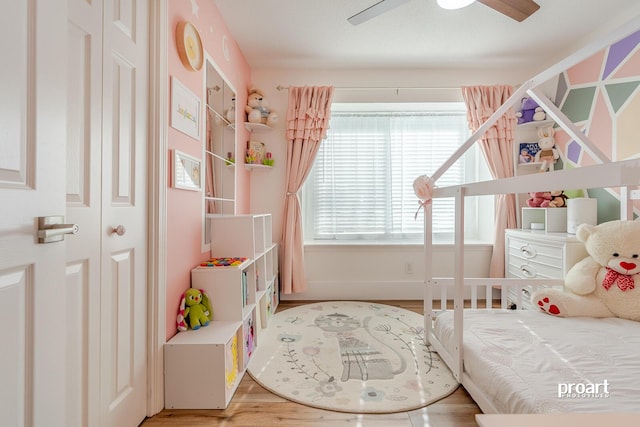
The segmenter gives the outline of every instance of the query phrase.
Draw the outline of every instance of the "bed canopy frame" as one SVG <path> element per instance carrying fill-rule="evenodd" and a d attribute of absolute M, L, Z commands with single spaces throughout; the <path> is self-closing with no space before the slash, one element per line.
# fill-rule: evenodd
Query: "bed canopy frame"
<path fill-rule="evenodd" d="M 494 288 L 501 287 L 502 291 L 501 309 L 507 307 L 505 288 L 522 286 L 523 279 L 489 278 L 464 278 L 464 205 L 465 197 L 543 191 L 557 187 L 557 182 L 562 182 L 565 188 L 593 188 L 620 187 L 621 219 L 633 219 L 633 207 L 630 190 L 640 185 L 640 159 L 612 162 L 598 148 L 577 126 L 536 87 L 540 85 L 596 53 L 640 29 L 640 15 L 609 34 L 579 50 L 521 85 L 505 103 L 483 124 L 467 140 L 431 177 L 435 183 L 501 116 L 527 95 L 539 103 L 548 115 L 592 156 L 602 163 L 595 165 L 514 177 L 433 189 L 432 198 L 455 198 L 454 277 L 444 278 L 433 277 L 432 243 L 432 208 L 430 203 L 424 203 L 424 249 L 425 277 L 424 310 L 426 341 L 430 343 L 451 369 L 455 377 L 467 390 L 485 413 L 495 413 L 499 411 L 474 383 L 464 370 L 463 359 L 463 314 L 465 287 L 471 295 L 471 308 L 478 308 L 478 302 L 484 301 L 487 308 L 491 310 Z M 439 341 L 433 332 L 433 322 L 436 313 L 433 308 L 433 297 L 439 290 L 440 310 L 447 310 L 447 303 L 452 301 L 454 314 L 454 350 L 450 353 Z M 528 279 L 526 283 L 535 287 L 543 285 L 561 285 L 563 280 Z"/>

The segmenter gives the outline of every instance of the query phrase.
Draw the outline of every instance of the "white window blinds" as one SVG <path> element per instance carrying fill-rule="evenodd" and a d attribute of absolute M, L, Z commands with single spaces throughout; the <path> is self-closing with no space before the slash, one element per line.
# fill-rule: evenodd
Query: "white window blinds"
<path fill-rule="evenodd" d="M 422 215 L 414 219 L 418 204 L 412 185 L 417 176 L 434 172 L 469 136 L 465 111 L 398 112 L 349 112 L 333 111 L 327 139 L 322 142 L 316 161 L 304 189 L 305 232 L 307 240 L 346 239 L 375 239 L 380 240 L 421 239 L 423 231 Z M 434 200 L 434 234 L 446 238 L 453 233 L 453 199 Z M 466 156 L 446 172 L 438 182 L 439 187 L 458 184 L 475 178 L 476 161 Z"/>

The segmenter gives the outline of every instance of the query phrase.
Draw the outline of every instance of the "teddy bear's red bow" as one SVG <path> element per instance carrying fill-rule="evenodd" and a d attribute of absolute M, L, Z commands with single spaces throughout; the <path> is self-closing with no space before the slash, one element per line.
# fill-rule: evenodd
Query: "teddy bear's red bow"
<path fill-rule="evenodd" d="M 620 290 L 624 292 L 625 291 L 635 289 L 634 280 L 633 276 L 627 275 L 622 274 L 618 272 L 607 267 L 607 272 L 604 279 L 602 284 L 605 289 L 608 290 L 617 282 L 617 285 Z"/>

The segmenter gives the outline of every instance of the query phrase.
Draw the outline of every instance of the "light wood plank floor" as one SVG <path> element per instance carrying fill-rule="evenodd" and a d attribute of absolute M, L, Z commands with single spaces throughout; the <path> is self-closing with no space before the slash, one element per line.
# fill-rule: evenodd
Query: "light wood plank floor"
<path fill-rule="evenodd" d="M 289 427 L 338 426 L 357 426 L 367 427 L 371 426 L 416 427 L 476 427 L 475 414 L 481 413 L 480 409 L 461 386 L 449 396 L 422 409 L 392 414 L 350 414 L 317 409 L 291 402 L 273 394 L 256 383 L 247 373 L 243 378 L 227 409 L 223 410 L 164 410 L 143 422 L 140 427 L 171 426 L 258 426 L 262 427 L 275 426 Z M 398 306 L 422 314 L 423 308 L 423 301 L 375 301 L 384 304 Z M 277 312 L 306 303 L 311 301 L 281 301 Z"/>

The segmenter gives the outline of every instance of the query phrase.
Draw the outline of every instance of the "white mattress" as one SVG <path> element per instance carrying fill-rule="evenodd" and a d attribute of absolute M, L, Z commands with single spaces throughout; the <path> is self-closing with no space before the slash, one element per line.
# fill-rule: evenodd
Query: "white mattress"
<path fill-rule="evenodd" d="M 601 319 L 583 318 L 556 318 L 536 311 L 514 310 L 465 310 L 464 325 L 464 367 L 472 380 L 502 413 L 595 412 L 640 412 L 640 323 L 616 318 Z M 434 332 L 444 346 L 451 352 L 453 347 L 453 311 L 440 313 L 436 320 Z M 576 384 L 571 389 L 586 392 L 568 397 L 558 397 L 559 386 L 566 392 L 569 383 Z M 588 393 L 588 383 L 599 384 L 597 395 Z M 608 398 L 604 393 L 606 379 Z"/>

